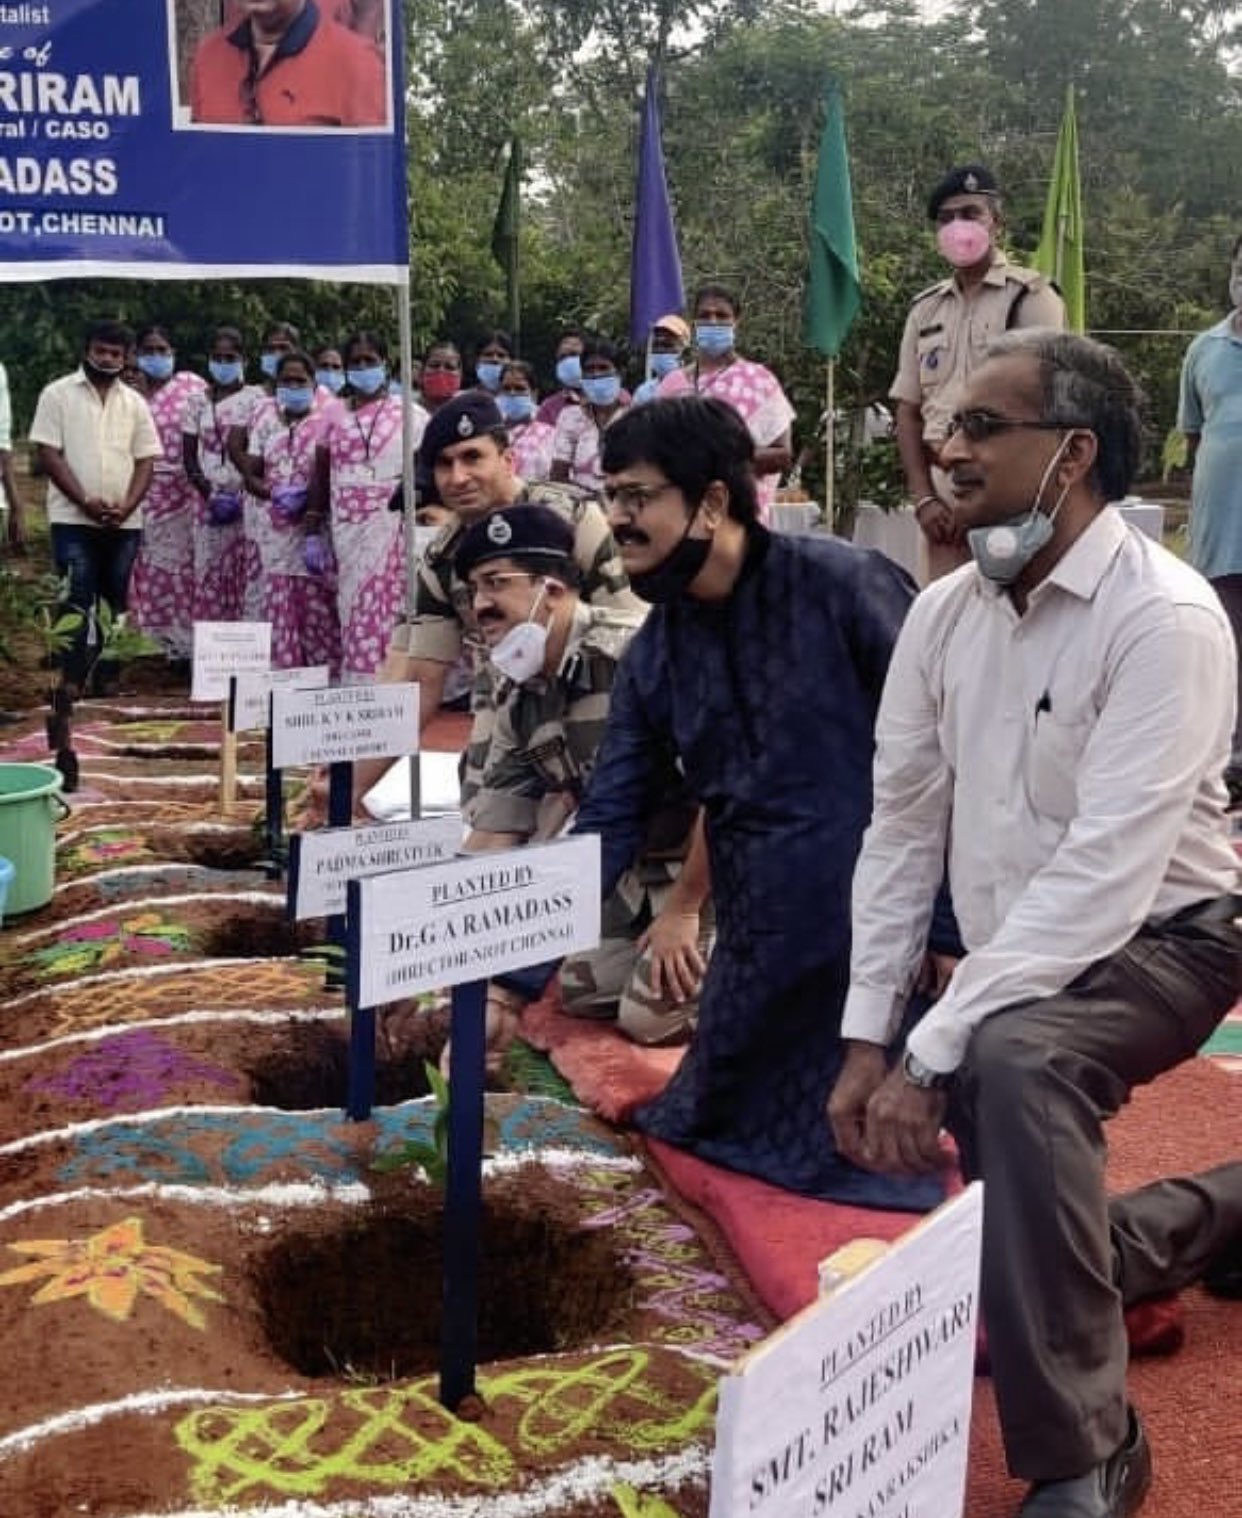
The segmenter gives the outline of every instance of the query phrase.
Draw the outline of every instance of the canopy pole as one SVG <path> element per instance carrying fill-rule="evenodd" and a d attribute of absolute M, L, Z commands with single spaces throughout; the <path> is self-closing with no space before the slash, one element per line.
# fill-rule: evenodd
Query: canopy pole
<path fill-rule="evenodd" d="M 417 507 L 415 473 L 415 426 L 413 392 L 413 346 L 410 285 L 407 278 L 396 287 L 397 310 L 402 379 L 401 397 L 403 413 L 402 478 L 404 503 L 403 524 L 406 570 L 406 618 L 409 623 L 414 614 L 420 565 L 417 541 Z M 421 815 L 421 777 L 419 756 L 416 749 L 410 759 L 411 818 L 417 820 Z"/>
<path fill-rule="evenodd" d="M 825 491 L 825 515 L 830 530 L 835 533 L 836 529 L 835 450 L 835 359 L 829 358 L 827 366 L 825 427 L 826 470 Z"/>

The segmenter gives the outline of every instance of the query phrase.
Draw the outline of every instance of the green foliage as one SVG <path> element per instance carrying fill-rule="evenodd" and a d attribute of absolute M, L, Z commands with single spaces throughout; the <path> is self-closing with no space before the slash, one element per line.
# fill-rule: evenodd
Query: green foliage
<path fill-rule="evenodd" d="M 299 957 L 310 962 L 321 964 L 326 968 L 346 965 L 347 951 L 344 945 L 331 943 L 324 943 L 307 946 L 300 951 Z M 265 819 L 257 818 L 253 825 L 256 835 L 262 832 Z"/>
<path fill-rule="evenodd" d="M 248 340 L 248 358 L 255 364 L 262 330 L 274 320 L 289 320 L 299 327 L 305 343 L 340 342 L 355 327 L 375 327 L 396 337 L 396 310 L 393 291 L 379 287 L 290 280 L 248 281 L 195 280 L 154 284 L 129 280 L 73 279 L 41 283 L 0 285 L 0 327 L 5 332 L 0 354 L 10 378 L 18 437 L 32 416 L 39 390 L 51 379 L 73 369 L 81 360 L 85 328 L 92 319 L 114 316 L 136 326 L 155 320 L 168 326 L 180 365 L 204 372 L 212 328 L 224 321 L 238 325 Z"/>
<path fill-rule="evenodd" d="M 1086 208 L 1089 321 L 1118 344 L 1150 394 L 1152 464 L 1174 415 L 1177 372 L 1188 335 L 1220 315 L 1233 225 L 1226 213 L 1242 199 L 1242 108 L 1230 6 L 1189 0 L 965 0 L 934 21 L 908 0 L 826 7 L 800 0 L 695 2 L 667 0 L 465 0 L 459 5 L 412 0 L 412 55 L 418 59 L 413 129 L 416 324 L 422 339 L 445 329 L 467 340 L 503 317 L 503 279 L 487 248 L 501 183 L 497 149 L 512 129 L 521 132 L 529 161 L 523 239 L 525 352 L 546 371 L 558 326 L 570 321 L 625 333 L 639 89 L 649 57 L 665 60 L 665 145 L 688 285 L 714 275 L 737 285 L 743 302 L 743 348 L 777 368 L 800 413 L 799 440 L 810 437 L 824 405 L 823 365 L 800 341 L 806 222 L 827 71 L 843 81 L 865 302 L 837 367 L 838 405 L 851 412 L 887 393 L 910 296 L 943 274 L 923 212 L 927 190 L 951 162 L 981 157 L 994 165 L 1005 187 L 1010 247 L 1020 260 L 1036 246 L 1066 82 L 1077 84 Z M 861 489 L 884 499 L 893 481 L 890 456 L 860 457 L 856 440 L 840 462 L 847 497 Z"/>
<path fill-rule="evenodd" d="M 431 1142 L 412 1140 L 375 1158 L 371 1167 L 376 1173 L 395 1173 L 408 1168 L 421 1168 L 432 1186 L 444 1187 L 447 1179 L 448 1151 L 448 1128 L 450 1109 L 450 1091 L 448 1083 L 433 1063 L 424 1061 L 424 1069 L 436 1109 Z"/>
<path fill-rule="evenodd" d="M 812 436 L 824 403 L 824 366 L 801 342 L 806 225 L 826 74 L 840 77 L 845 102 L 865 302 L 837 366 L 837 404 L 849 413 L 886 394 L 910 297 L 943 273 L 923 211 L 927 190 L 951 162 L 984 158 L 1005 185 L 1008 241 L 1017 258 L 1036 246 L 1066 83 L 1077 86 L 1087 238 L 1088 322 L 1119 346 L 1151 398 L 1150 464 L 1174 419 L 1177 371 L 1189 335 L 1222 314 L 1236 207 L 1242 203 L 1242 90 L 1236 8 L 1215 0 L 960 0 L 934 17 L 908 0 L 549 0 L 406 0 L 413 317 L 416 348 L 447 332 L 467 347 L 505 316 L 504 275 L 489 251 L 505 140 L 518 133 L 528 162 L 522 236 L 524 351 L 547 375 L 558 329 L 569 321 L 625 334 L 639 97 L 648 60 L 663 61 L 666 153 L 688 285 L 715 276 L 736 284 L 743 300 L 742 347 L 778 370 L 799 412 L 799 442 Z M 19 425 L 29 418 L 39 386 L 77 362 L 85 320 L 103 312 L 169 322 L 181 362 L 201 367 L 211 325 L 236 320 L 254 347 L 268 320 L 293 317 L 307 339 L 336 338 L 358 324 L 395 332 L 391 291 L 303 282 L 149 284 L 66 281 L 0 288 L 0 312 Z M 844 497 L 886 485 L 887 461 L 860 458 L 857 428 L 840 464 Z"/>
<path fill-rule="evenodd" d="M 22 580 L 6 571 L 0 583 L 0 625 L 9 626 L 22 621 L 37 632 L 49 666 L 70 650 L 84 628 L 89 628 L 87 645 L 90 655 L 84 678 L 88 677 L 100 661 L 126 662 L 139 657 L 161 653 L 161 646 L 130 622 L 125 613 L 116 614 L 107 602 L 100 600 L 87 610 L 69 604 L 70 579 L 49 573 Z"/>

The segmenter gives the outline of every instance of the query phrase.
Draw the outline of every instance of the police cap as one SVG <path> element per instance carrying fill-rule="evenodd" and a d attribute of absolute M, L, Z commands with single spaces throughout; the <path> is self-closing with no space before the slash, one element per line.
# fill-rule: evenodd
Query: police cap
<path fill-rule="evenodd" d="M 1000 193 L 999 185 L 994 175 L 986 166 L 979 164 L 969 164 L 952 169 L 933 189 L 928 202 L 928 217 L 934 222 L 944 201 L 953 196 L 964 194 L 979 194 L 998 197 Z"/>
<path fill-rule="evenodd" d="M 461 539 L 454 562 L 457 575 L 464 580 L 478 564 L 499 558 L 547 559 L 550 574 L 565 568 L 572 562 L 574 546 L 574 530 L 567 520 L 549 507 L 530 503 L 510 506 L 495 511 L 470 526 Z"/>
<path fill-rule="evenodd" d="M 428 422 L 419 449 L 419 458 L 426 470 L 433 470 L 439 455 L 443 449 L 479 436 L 505 431 L 504 420 L 495 401 L 487 392 L 473 389 L 458 394 L 439 408 Z"/>

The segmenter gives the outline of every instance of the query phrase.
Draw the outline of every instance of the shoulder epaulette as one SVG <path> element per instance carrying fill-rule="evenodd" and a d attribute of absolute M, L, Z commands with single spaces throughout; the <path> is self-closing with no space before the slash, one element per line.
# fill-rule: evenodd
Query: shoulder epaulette
<path fill-rule="evenodd" d="M 933 294 L 941 293 L 952 283 L 951 278 L 943 279 L 936 282 L 917 293 L 912 299 L 910 303 L 912 307 Z"/>
<path fill-rule="evenodd" d="M 1041 271 L 1026 266 L 1010 263 L 1006 263 L 1004 270 L 1006 279 L 1022 284 L 1026 289 L 1033 289 L 1039 286 L 1051 283 Z"/>

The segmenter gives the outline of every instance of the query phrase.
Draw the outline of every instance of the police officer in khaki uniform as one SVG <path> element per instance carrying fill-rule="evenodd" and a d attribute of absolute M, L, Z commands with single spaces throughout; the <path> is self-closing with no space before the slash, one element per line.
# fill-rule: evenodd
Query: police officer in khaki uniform
<path fill-rule="evenodd" d="M 937 246 L 955 273 L 916 295 L 905 324 L 898 370 L 889 394 L 896 404 L 896 436 L 907 488 L 926 542 L 928 577 L 937 578 L 970 558 L 955 521 L 948 479 L 936 463 L 965 382 L 993 339 L 1016 327 L 1064 327 L 1064 305 L 1054 286 L 1040 273 L 1011 263 L 998 245 L 1003 227 L 998 183 L 988 168 L 974 163 L 951 170 L 929 197 L 928 214 L 936 229 Z"/>
<path fill-rule="evenodd" d="M 466 588 L 494 676 L 494 720 L 487 749 L 479 758 L 480 781 L 463 809 L 471 831 L 465 847 L 476 850 L 512 847 L 558 836 L 576 813 L 603 740 L 618 662 L 635 630 L 633 619 L 608 607 L 586 605 L 579 596 L 574 529 L 561 514 L 541 504 L 502 507 L 460 534 L 453 565 L 457 581 Z M 687 1035 L 698 1011 L 695 995 L 682 993 L 701 980 L 710 948 L 711 924 L 704 859 L 696 858 L 675 889 L 694 829 L 696 809 L 670 763 L 667 802 L 657 815 L 642 852 L 604 906 L 600 947 L 567 960 L 560 971 L 565 1010 L 580 1016 L 615 1017 L 623 1032 L 641 1042 L 664 1042 Z M 701 921 L 697 947 L 662 956 L 658 927 L 653 956 L 661 961 L 654 975 L 646 937 L 667 903 L 680 915 L 693 906 Z M 489 990 L 489 1044 L 493 1062 L 512 1033 L 522 998 L 494 984 Z"/>
<path fill-rule="evenodd" d="M 388 655 L 377 677 L 383 681 L 416 681 L 420 687 L 420 725 L 425 726 L 441 707 L 446 678 L 465 648 L 474 661 L 475 676 L 471 699 L 473 722 L 463 779 L 463 806 L 478 786 L 481 760 L 489 745 L 492 720 L 491 678 L 485 648 L 474 617 L 469 590 L 454 568 L 454 558 L 467 527 L 497 510 L 514 505 L 543 504 L 571 523 L 582 598 L 591 604 L 609 608 L 637 628 L 647 607 L 630 590 L 617 548 L 599 503 L 588 493 L 570 484 L 526 483 L 516 475 L 504 420 L 492 396 L 474 389 L 456 396 L 432 415 L 419 449 L 419 467 L 435 484 L 439 500 L 455 517 L 430 546 L 419 569 L 412 614 L 394 630 Z M 379 779 L 385 765 L 355 764 L 354 790 L 356 800 Z"/>

